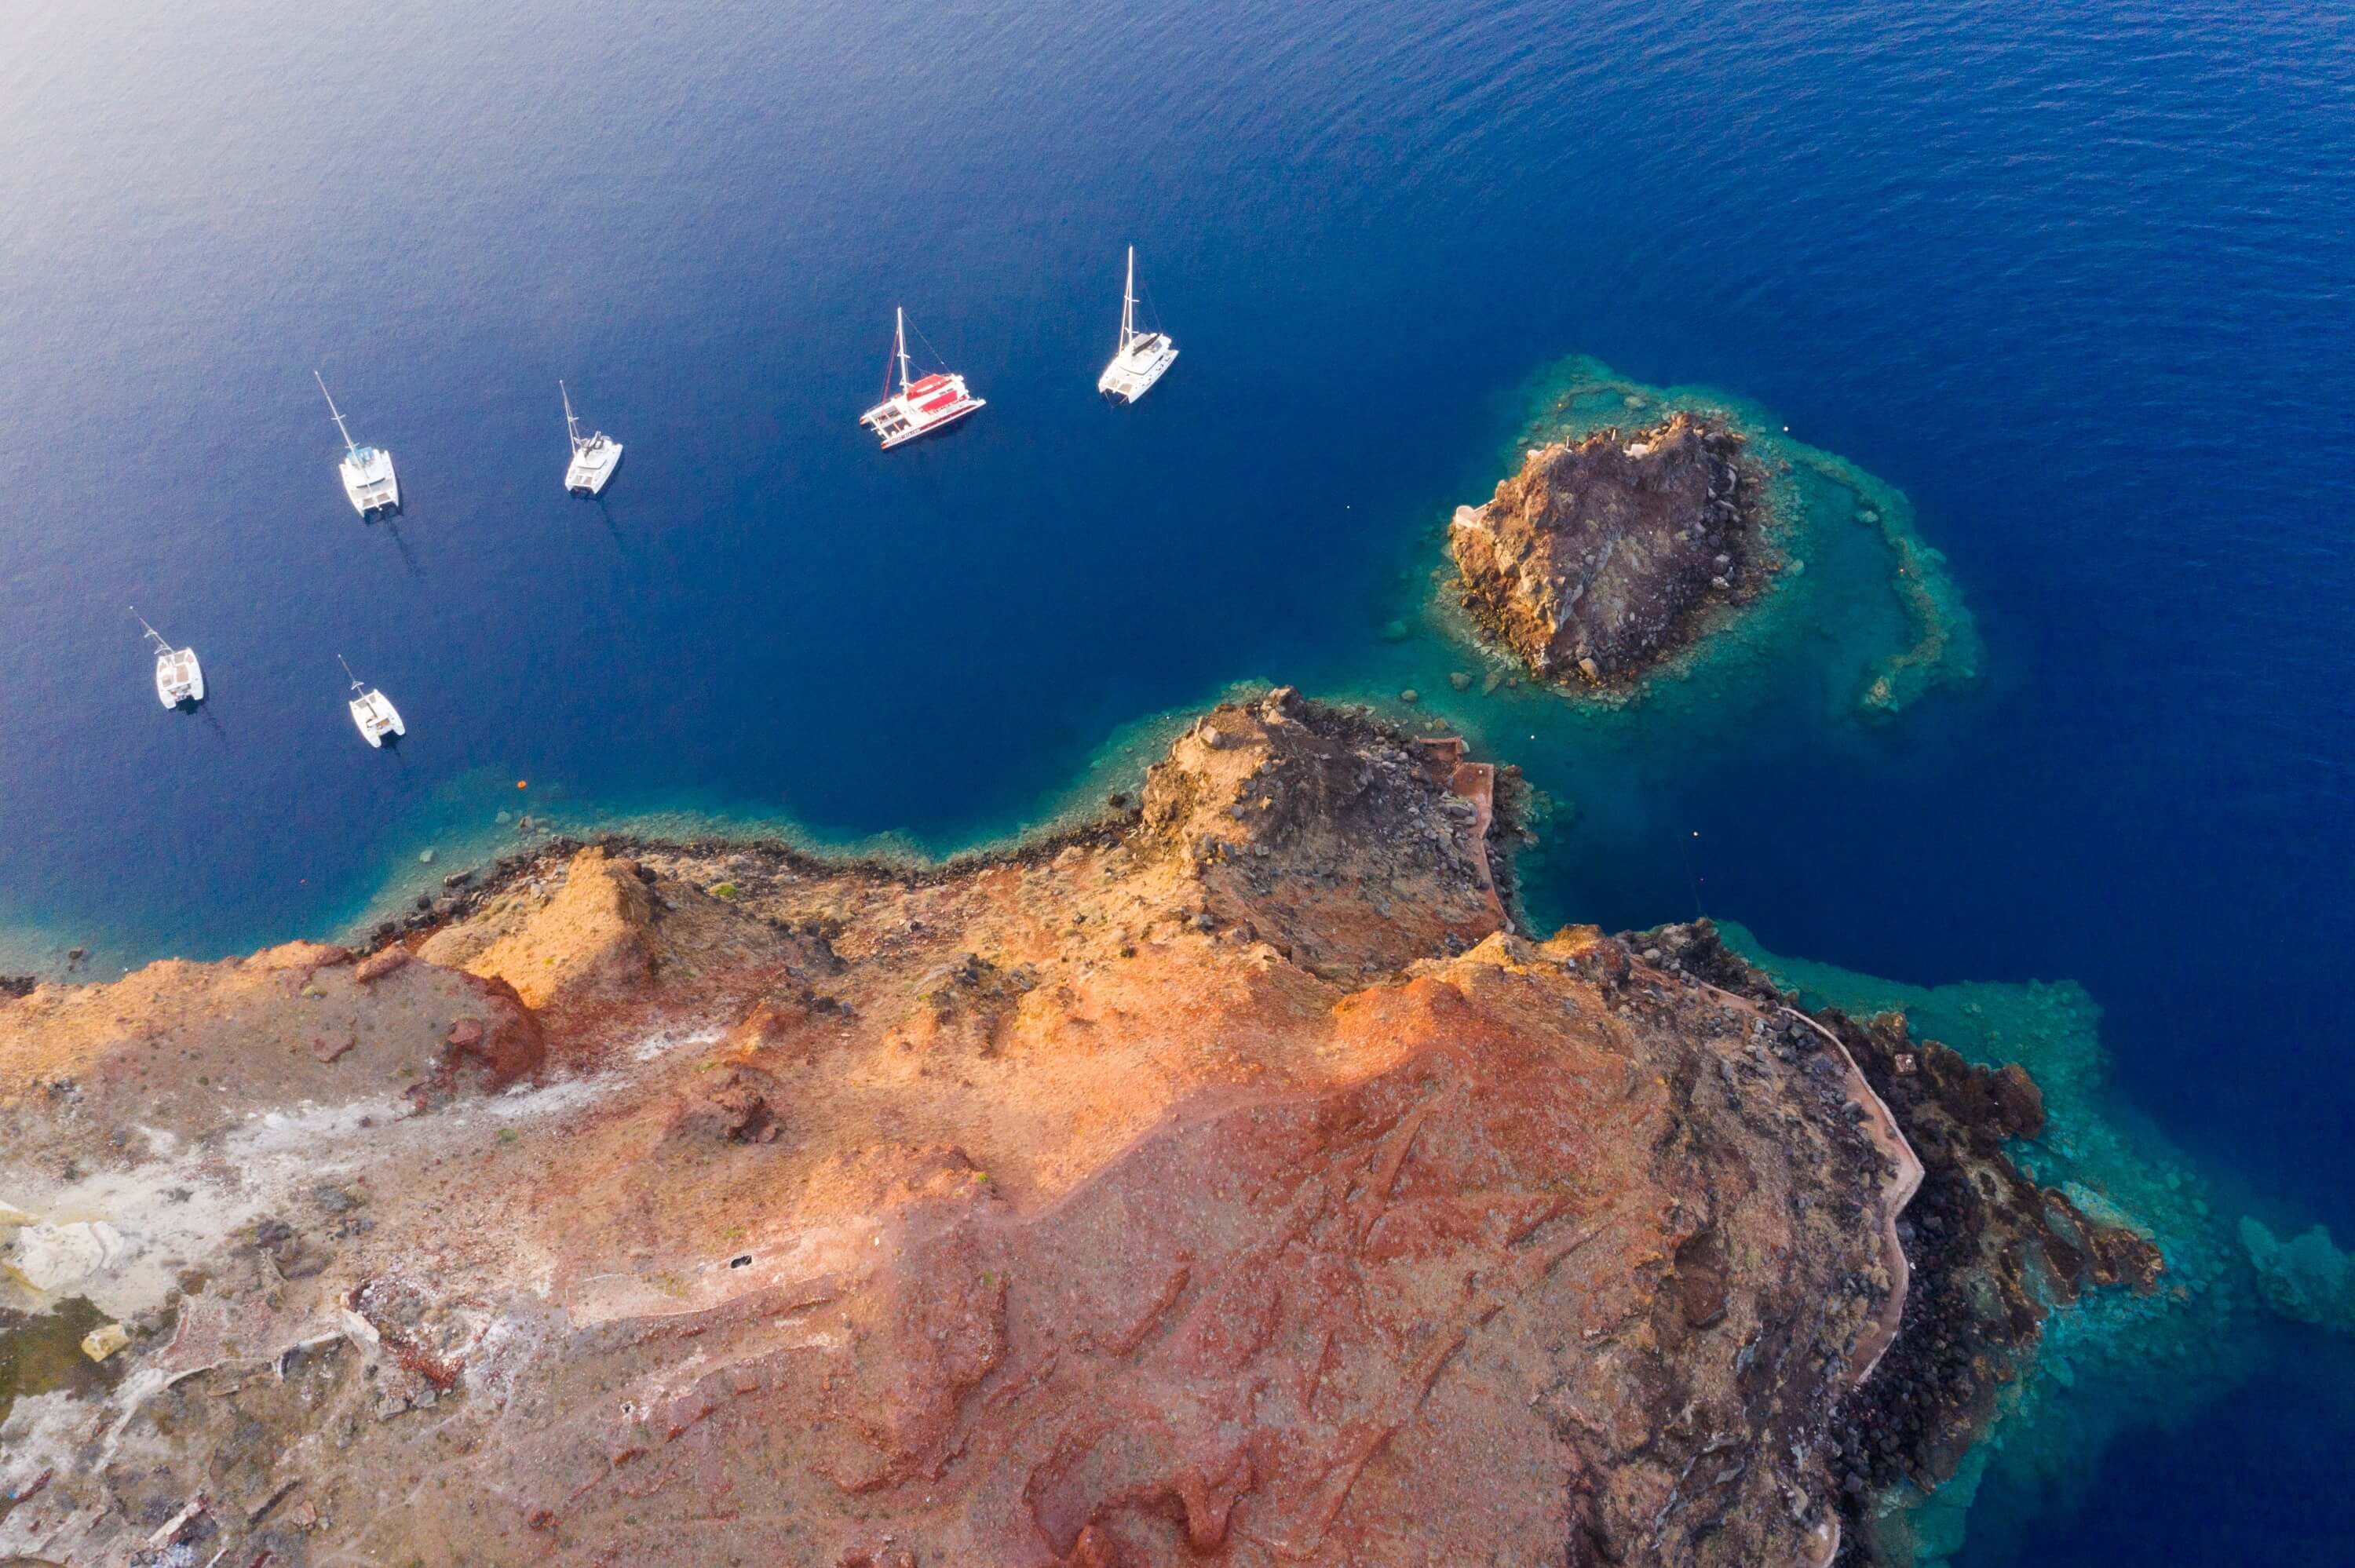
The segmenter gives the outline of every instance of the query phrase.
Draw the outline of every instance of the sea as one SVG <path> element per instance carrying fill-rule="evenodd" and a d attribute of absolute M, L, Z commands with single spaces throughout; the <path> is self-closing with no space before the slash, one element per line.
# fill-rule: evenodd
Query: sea
<path fill-rule="evenodd" d="M 2101 1190 L 2107 1148 L 2176 1194 L 2229 1293 L 2239 1216 L 2355 1242 L 2355 1068 L 2347 1051 L 2355 694 L 2355 8 L 2336 0 L 1790 1 L 879 0 L 856 6 L 707 0 L 586 11 L 549 0 L 186 0 L 171 7 L 88 0 L 15 10 L 0 65 L 0 971 L 103 979 L 141 962 L 350 932 L 544 829 L 730 832 L 929 858 L 1036 832 L 1133 781 L 1178 716 L 1244 683 L 1277 682 L 1464 733 L 1523 770 L 1547 807 L 1522 872 L 1531 917 L 1627 927 L 1704 913 L 1742 924 L 1764 950 L 1942 997 L 1986 981 L 2064 1022 L 2085 1121 L 2042 1154 Z M 1608 709 L 1492 681 L 1433 580 L 1451 509 L 1483 498 L 1550 418 L 1604 422 L 1693 403 L 1726 409 L 1792 470 L 1815 544 L 1774 633 Z M 2239 1280 L 2197 1377 L 2132 1376 L 2137 1330 L 2030 1391 L 1935 1550 L 1959 1564 L 2355 1562 L 2355 1335 L 2281 1320 Z M 861 428 L 903 305 L 918 361 L 961 370 L 989 406 L 950 433 L 885 454 Z M 1097 397 L 1133 242 L 1147 315 L 1180 344 L 1176 368 L 1134 408 Z M 316 370 L 362 440 L 394 453 L 407 504 L 389 521 L 352 514 Z M 602 499 L 568 498 L 559 381 L 627 454 Z M 192 714 L 161 710 L 133 609 L 203 657 L 210 694 Z M 399 705 L 409 735 L 379 753 L 354 732 L 338 655 Z M 1858 700 L 1905 647 L 1929 647 L 1897 705 Z M 1904 607 L 1927 578 L 1942 609 L 1934 637 Z"/>

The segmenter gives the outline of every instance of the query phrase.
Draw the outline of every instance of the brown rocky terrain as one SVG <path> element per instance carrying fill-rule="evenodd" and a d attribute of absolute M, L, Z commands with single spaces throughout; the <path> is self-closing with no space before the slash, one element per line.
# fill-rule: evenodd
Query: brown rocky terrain
<path fill-rule="evenodd" d="M 1859 1546 L 1857 1478 L 1892 1431 L 1934 1471 L 1998 1368 L 1984 1346 L 2031 1347 L 2040 1309 L 2022 1282 L 2077 1236 L 2073 1282 L 2156 1266 L 2049 1206 L 2002 1159 L 1999 1139 L 2030 1115 L 2034 1086 L 1909 1049 L 1901 1022 L 1806 1018 L 1693 927 L 1625 941 L 1577 927 L 1537 941 L 1513 927 L 1492 768 L 1279 691 L 1199 720 L 1119 814 L 1025 853 L 915 874 L 727 844 L 566 846 L 520 860 L 360 953 L 307 943 L 0 1001 L 0 1228 L 17 1310 L 87 1302 L 124 1331 L 90 1386 L 25 1394 L 0 1418 L 0 1561 L 113 1563 L 1110 1564 L 1821 1563 Z M 1919 1161 L 1883 1096 L 1931 1133 Z M 1900 1216 L 1926 1167 L 1936 1211 Z M 1923 1300 L 1944 1304 L 1926 1349 L 1913 1326 Z"/>
<path fill-rule="evenodd" d="M 1607 428 L 1574 443 L 1559 441 L 1529 452 L 1520 470 L 1502 482 L 1488 503 L 1457 508 L 1448 538 L 1464 606 L 1479 630 L 1544 680 L 1623 689 L 1697 641 L 1713 616 L 1755 597 L 1771 570 L 1762 535 L 1765 480 L 1735 431 L 1681 411 L 1656 427 L 1634 432 Z"/>

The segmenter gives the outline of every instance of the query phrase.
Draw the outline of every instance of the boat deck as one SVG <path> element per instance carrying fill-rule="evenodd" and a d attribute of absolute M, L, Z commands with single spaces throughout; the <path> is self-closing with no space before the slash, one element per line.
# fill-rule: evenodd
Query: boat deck
<path fill-rule="evenodd" d="M 1099 391 L 1124 402 L 1135 402 L 1159 380 L 1179 352 L 1165 334 L 1154 333 L 1139 335 L 1111 361 L 1099 379 Z"/>
<path fill-rule="evenodd" d="M 887 398 L 862 415 L 859 420 L 877 434 L 886 450 L 957 420 L 985 406 L 986 400 L 973 396 L 961 376 L 934 374 L 910 384 L 904 392 Z"/>

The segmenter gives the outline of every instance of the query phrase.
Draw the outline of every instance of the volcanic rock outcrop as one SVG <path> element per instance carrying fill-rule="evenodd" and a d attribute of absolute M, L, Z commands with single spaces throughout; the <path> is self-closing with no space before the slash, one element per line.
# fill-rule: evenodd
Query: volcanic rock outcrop
<path fill-rule="evenodd" d="M 1448 537 L 1464 605 L 1476 626 L 1544 680 L 1623 689 L 1697 641 L 1713 615 L 1754 598 L 1770 570 L 1761 535 L 1765 481 L 1737 432 L 1681 411 L 1656 427 L 1634 432 L 1607 428 L 1574 443 L 1557 442 L 1533 450 L 1485 505 L 1458 507 Z"/>
<path fill-rule="evenodd" d="M 127 1332 L 88 1386 L 21 1393 L 0 1424 L 0 1552 L 57 1562 L 773 1563 L 911 1567 L 1390 1563 L 1823 1563 L 1841 1541 L 1843 1429 L 1863 1372 L 1907 1355 L 1899 1213 L 1922 1167 L 1838 1036 L 1742 975 L 1574 927 L 1540 942 L 1512 928 L 1491 768 L 1281 692 L 1213 711 L 1178 740 L 1134 809 L 1032 851 L 922 873 L 817 862 L 779 847 L 614 842 L 526 858 L 368 957 L 307 945 L 0 1003 L 0 1240 L 102 1223 L 109 1235 L 75 1278 L 11 1284 L 17 1310 L 87 1301 Z M 2016 1086 L 1987 1090 L 1988 1115 L 2022 1116 Z"/>

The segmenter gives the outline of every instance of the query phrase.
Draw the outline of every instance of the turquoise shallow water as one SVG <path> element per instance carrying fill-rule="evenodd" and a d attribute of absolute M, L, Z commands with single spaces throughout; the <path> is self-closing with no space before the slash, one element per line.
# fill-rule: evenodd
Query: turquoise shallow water
<path fill-rule="evenodd" d="M 2350 702 L 2347 305 L 2355 294 L 2355 33 L 2327 5 L 1601 5 L 909 4 L 794 14 L 732 1 L 581 22 L 541 0 L 380 12 L 272 5 L 35 8 L 0 57 L 0 971 L 212 954 L 339 927 L 535 821 L 737 825 L 940 853 L 1037 826 L 1135 771 L 1167 715 L 1257 679 L 1448 721 L 1524 768 L 1554 805 L 1523 874 L 1534 914 L 1635 926 L 1704 909 L 1745 920 L 1770 948 L 1919 985 L 2065 977 L 2099 1008 L 2105 1118 L 2147 1126 L 2219 1213 L 2355 1233 L 2343 1038 Z M 1429 581 L 1449 509 L 1486 494 L 1550 396 L 1599 371 L 1729 406 L 1795 452 L 1809 569 L 1734 652 L 1613 711 L 1482 681 Z M 2178 1386 L 2160 1510 L 2093 1439 L 2169 1404 L 2080 1374 L 2051 1464 L 1990 1465 L 1983 1510 L 2051 1521 L 2028 1533 L 1975 1527 L 1963 1552 L 2144 1559 L 2193 1510 L 2271 1541 L 2254 1511 L 2302 1486 L 2330 1540 L 2334 1443 L 2252 1447 L 2266 1373 L 2211 1404 Z M 881 458 L 858 429 L 898 302 L 991 401 L 956 436 Z M 1910 623 L 1870 512 L 1902 521 L 1945 564 L 1977 635 L 1894 717 L 1854 704 Z M 1094 393 L 1127 239 L 1185 358 L 1140 408 L 1107 410 Z M 312 367 L 401 466 L 408 515 L 363 527 L 338 493 Z M 630 452 L 603 505 L 560 495 L 557 376 Z M 203 652 L 215 696 L 193 717 L 156 710 L 128 603 Z M 2351 1380 L 2345 1343 L 2233 1317 L 2232 1342 L 2318 1392 Z M 340 705 L 339 651 L 399 700 L 413 734 L 389 757 L 358 747 Z M 2300 1419 L 2343 1436 L 2345 1402 L 2316 1391 Z"/>

